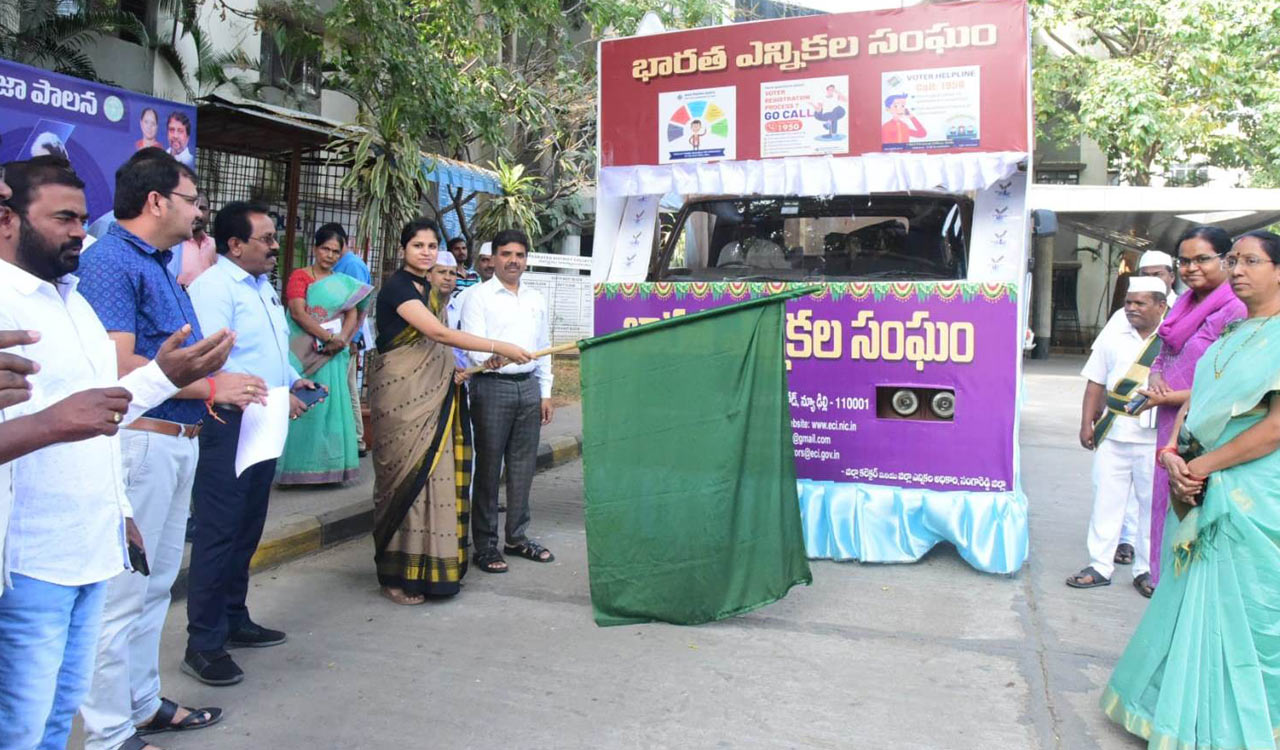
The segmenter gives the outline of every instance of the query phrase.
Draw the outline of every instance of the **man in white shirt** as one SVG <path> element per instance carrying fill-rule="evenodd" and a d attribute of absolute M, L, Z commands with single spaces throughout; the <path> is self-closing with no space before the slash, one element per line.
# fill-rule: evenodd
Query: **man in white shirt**
<path fill-rule="evenodd" d="M 64 160 L 45 158 L 6 165 L 6 179 L 13 193 L 0 220 L 0 239 L 17 235 L 18 243 L 0 242 L 0 329 L 41 329 L 40 339 L 20 352 L 41 365 L 31 377 L 31 399 L 4 410 L 4 419 L 39 432 L 41 425 L 30 417 L 50 406 L 81 423 L 74 429 L 55 424 L 56 440 L 87 438 L 78 443 L 50 445 L 16 459 L 12 465 L 13 507 L 9 517 L 5 551 L 9 575 L 5 596 L 0 597 L 0 748 L 60 748 L 66 744 L 73 716 L 89 685 L 107 580 L 142 563 L 146 545 L 131 520 L 132 511 L 124 494 L 116 428 L 162 402 L 180 388 L 222 366 L 235 338 L 224 331 L 186 349 L 176 348 L 191 330 L 185 328 L 166 341 L 152 362 L 117 380 L 115 349 L 88 303 L 75 290 L 86 215 L 83 184 Z M 68 397 L 95 400 L 95 408 L 77 416 L 67 410 Z M 87 387 L 99 387 L 88 396 L 74 393 Z"/>
<path fill-rule="evenodd" d="M 1160 348 L 1156 330 L 1166 311 L 1164 282 L 1155 277 L 1133 277 L 1125 301 L 1126 326 L 1111 333 L 1104 331 L 1094 343 L 1093 351 L 1082 372 L 1088 381 L 1083 401 L 1080 443 L 1094 452 L 1093 478 L 1095 494 L 1087 541 L 1091 564 L 1065 581 L 1073 588 L 1090 588 L 1110 584 L 1126 508 L 1131 495 L 1137 498 L 1139 513 L 1133 566 L 1134 586 L 1145 596 L 1150 596 L 1149 551 L 1150 517 L 1156 434 L 1154 415 L 1151 409 L 1137 417 L 1128 412 L 1126 405 L 1145 384 L 1149 367 Z"/>
<path fill-rule="evenodd" d="M 456 288 L 451 306 L 457 310 L 459 320 L 466 299 L 477 287 L 493 278 L 494 274 L 494 262 L 491 242 L 484 242 L 477 254 L 474 266 L 474 272 L 476 276 L 476 282 L 469 286 Z M 456 328 L 460 327 L 460 320 L 450 324 Z"/>
<path fill-rule="evenodd" d="M 472 522 L 475 566 L 489 573 L 506 572 L 507 564 L 498 550 L 498 497 L 501 473 L 505 462 L 507 480 L 505 552 L 538 562 L 551 562 L 555 555 L 526 535 L 530 521 L 529 494 L 535 467 L 541 425 L 550 423 L 553 413 L 551 402 L 552 377 L 550 355 L 524 365 L 510 365 L 474 376 L 469 387 L 476 461 L 473 485 Z M 492 241 L 495 277 L 470 289 L 462 305 L 461 329 L 474 335 L 506 341 L 532 352 L 550 348 L 547 302 L 538 291 L 520 283 L 527 264 L 528 238 L 519 230 L 503 230 Z M 472 365 L 482 365 L 491 357 L 491 352 L 468 352 Z"/>
<path fill-rule="evenodd" d="M 1136 273 L 1130 279 L 1141 277 L 1155 277 L 1164 282 L 1166 289 L 1166 299 L 1167 307 L 1171 309 L 1180 295 L 1175 290 L 1176 274 L 1173 267 L 1174 261 L 1170 255 L 1161 251 L 1152 250 L 1144 253 L 1140 256 Z M 1124 307 L 1114 312 L 1105 325 L 1103 332 L 1111 334 L 1117 329 L 1123 330 L 1127 326 Z M 1101 333 L 1095 341 L 1103 339 Z"/>
<path fill-rule="evenodd" d="M 1135 277 L 1152 277 L 1160 279 L 1167 289 L 1166 300 L 1168 309 L 1172 308 L 1178 296 L 1174 288 L 1176 277 L 1173 266 L 1174 261 L 1169 254 L 1155 250 L 1144 252 L 1140 257 Z M 1120 564 L 1132 564 L 1135 554 L 1135 544 L 1138 535 L 1139 509 L 1136 496 L 1129 498 L 1120 539 L 1116 554 L 1115 561 Z M 1111 316 L 1095 341 L 1109 341 L 1129 328 L 1123 305 Z"/>

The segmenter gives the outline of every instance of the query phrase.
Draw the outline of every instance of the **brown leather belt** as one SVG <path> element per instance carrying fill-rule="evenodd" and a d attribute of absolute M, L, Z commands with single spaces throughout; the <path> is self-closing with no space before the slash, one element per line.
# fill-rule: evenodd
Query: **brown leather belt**
<path fill-rule="evenodd" d="M 202 423 L 191 425 L 143 417 L 137 419 L 124 428 L 126 429 L 153 432 L 173 437 L 183 437 L 189 439 L 195 439 L 201 431 Z"/>

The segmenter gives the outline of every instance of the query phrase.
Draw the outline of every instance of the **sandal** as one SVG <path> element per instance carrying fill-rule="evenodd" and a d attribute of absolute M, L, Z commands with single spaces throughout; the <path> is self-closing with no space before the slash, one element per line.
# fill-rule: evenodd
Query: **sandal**
<path fill-rule="evenodd" d="M 380 592 L 383 597 L 398 605 L 408 606 L 419 605 L 425 603 L 425 596 L 416 596 L 410 595 L 399 589 L 394 589 L 387 587 L 381 587 Z"/>
<path fill-rule="evenodd" d="M 155 747 L 142 738 L 139 734 L 136 733 L 121 743 L 120 750 L 144 750 L 149 747 Z"/>
<path fill-rule="evenodd" d="M 180 708 L 179 704 L 162 697 L 160 707 L 153 718 L 147 724 L 136 727 L 136 736 L 140 737 L 158 733 L 188 731 L 206 728 L 219 722 L 223 715 L 222 709 L 217 707 L 187 708 L 188 716 L 180 722 L 174 724 L 173 720 Z"/>
<path fill-rule="evenodd" d="M 1115 564 L 1124 565 L 1128 565 L 1133 563 L 1135 556 L 1135 550 L 1132 544 L 1126 543 L 1120 543 L 1117 547 L 1113 560 Z"/>
<path fill-rule="evenodd" d="M 529 539 L 514 545 L 504 545 L 504 553 L 511 555 L 516 555 L 532 561 L 543 563 L 549 563 L 555 560 L 554 555 L 548 550 L 536 542 Z"/>
<path fill-rule="evenodd" d="M 1154 588 L 1151 582 L 1151 577 L 1149 573 L 1144 573 L 1134 578 L 1133 583 L 1134 586 L 1142 596 L 1149 599 L 1153 596 Z"/>
<path fill-rule="evenodd" d="M 1110 585 L 1111 580 L 1102 576 L 1092 566 L 1088 566 L 1076 574 L 1067 578 L 1065 583 L 1070 587 L 1082 589 Z"/>
<path fill-rule="evenodd" d="M 474 554 L 473 563 L 484 572 L 498 574 L 507 572 L 508 566 L 502 556 L 495 547 L 489 547 L 478 551 Z"/>

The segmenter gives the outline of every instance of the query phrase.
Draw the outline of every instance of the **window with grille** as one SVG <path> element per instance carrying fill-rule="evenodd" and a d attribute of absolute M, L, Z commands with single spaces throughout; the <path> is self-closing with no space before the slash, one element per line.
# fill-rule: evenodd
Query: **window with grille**
<path fill-rule="evenodd" d="M 1053 184 L 1076 185 L 1080 184 L 1080 174 L 1079 170 L 1050 170 L 1034 169 L 1034 181 L 1039 184 Z"/>

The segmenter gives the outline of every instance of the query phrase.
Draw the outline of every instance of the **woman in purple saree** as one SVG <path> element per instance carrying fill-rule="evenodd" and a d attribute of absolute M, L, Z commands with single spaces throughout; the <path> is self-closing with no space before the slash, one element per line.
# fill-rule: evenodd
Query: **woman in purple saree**
<path fill-rule="evenodd" d="M 1196 365 L 1207 348 L 1218 339 L 1223 328 L 1229 323 L 1246 317 L 1246 309 L 1227 283 L 1229 276 L 1222 259 L 1231 248 L 1231 237 L 1219 227 L 1199 226 L 1186 231 L 1178 240 L 1176 261 L 1180 276 L 1191 292 L 1180 296 L 1157 331 L 1162 343 L 1161 352 L 1151 366 L 1147 393 L 1150 397 L 1149 407 L 1157 407 L 1157 445 L 1165 445 L 1170 440 L 1179 409 L 1189 398 Z M 1151 586 L 1158 584 L 1164 526 L 1169 506 L 1169 477 L 1158 461 L 1155 469 L 1151 521 Z"/>

